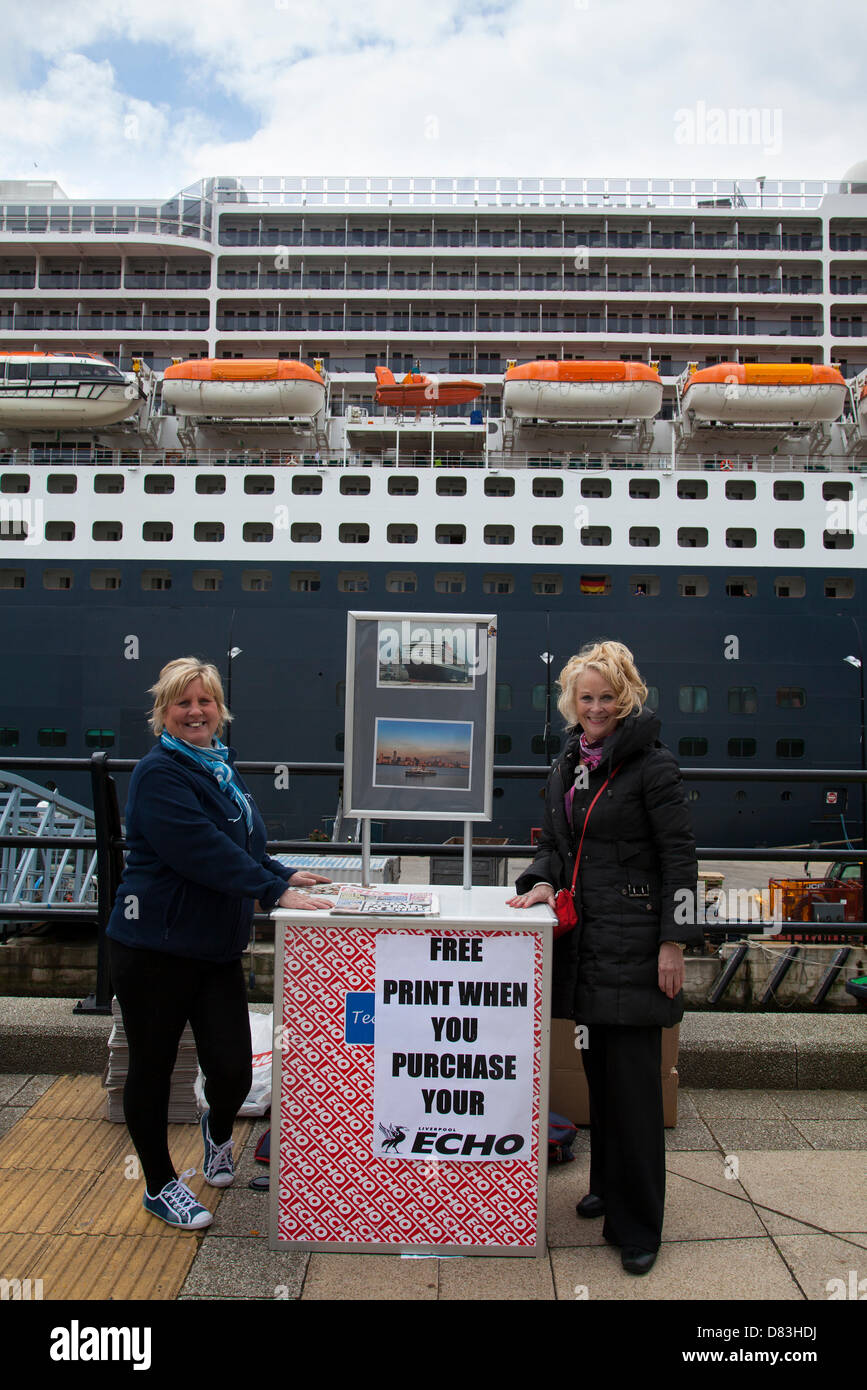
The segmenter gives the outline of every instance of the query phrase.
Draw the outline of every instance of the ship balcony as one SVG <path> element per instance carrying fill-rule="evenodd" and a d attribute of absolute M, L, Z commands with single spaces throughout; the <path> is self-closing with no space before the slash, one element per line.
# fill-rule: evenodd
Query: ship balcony
<path fill-rule="evenodd" d="M 39 275 L 39 290 L 45 289 L 77 291 L 81 289 L 104 290 L 116 290 L 120 288 L 121 278 L 120 271 L 88 274 L 86 273 L 78 274 L 74 272 L 43 272 Z"/>
<path fill-rule="evenodd" d="M 269 248 L 357 255 L 380 252 L 435 253 L 438 257 L 480 252 L 496 255 L 506 252 L 545 255 L 555 251 L 567 252 L 584 247 L 599 249 L 673 251 L 725 250 L 743 252 L 820 251 L 824 245 L 821 229 L 802 231 L 751 231 L 732 228 L 724 231 L 673 231 L 641 228 L 603 231 L 595 219 L 582 226 L 571 219 L 568 229 L 526 230 L 519 236 L 516 229 L 475 227 L 452 229 L 414 229 L 412 236 L 401 226 L 365 228 L 329 228 L 299 227 L 296 219 L 274 227 L 221 226 L 217 245 L 238 250 Z"/>
<path fill-rule="evenodd" d="M 0 313 L 0 326 L 4 331 L 61 334 L 79 334 L 83 332 L 109 334 L 147 331 L 172 334 L 177 333 L 206 332 L 209 325 L 208 314 L 177 313 L 173 316 L 159 314 L 151 315 L 125 315 L 120 313 L 86 314 L 59 311 L 54 313 L 29 313 L 20 311 L 16 313 Z"/>
<path fill-rule="evenodd" d="M 384 332 L 402 341 L 414 335 L 453 337 L 504 335 L 558 336 L 572 338 L 613 334 L 688 337 L 773 337 L 814 338 L 823 334 L 822 321 L 806 315 L 775 319 L 749 315 L 732 317 L 709 314 L 682 315 L 603 312 L 587 314 L 546 312 L 542 307 L 537 313 L 511 314 L 344 313 L 334 312 L 280 314 L 276 311 L 218 314 L 217 329 L 220 333 L 267 335 L 304 335 L 320 342 L 323 335 L 336 335 L 361 342 L 381 337 Z"/>
<path fill-rule="evenodd" d="M 211 285 L 210 268 L 200 271 L 167 273 L 153 272 L 127 272 L 124 282 L 124 288 L 136 290 L 208 290 Z"/>
<path fill-rule="evenodd" d="M 577 273 L 518 274 L 514 273 L 415 274 L 408 276 L 383 272 L 364 274 L 304 270 L 296 272 L 266 272 L 259 275 L 230 272 L 218 275 L 219 291 L 262 294 L 265 304 L 278 300 L 289 291 L 306 298 L 333 296 L 384 291 L 393 299 L 411 299 L 423 293 L 426 299 L 449 298 L 462 294 L 476 298 L 547 294 L 660 294 L 752 296 L 777 295 L 781 297 L 823 293 L 821 276 L 724 275 L 718 274 L 691 277 L 686 275 Z"/>

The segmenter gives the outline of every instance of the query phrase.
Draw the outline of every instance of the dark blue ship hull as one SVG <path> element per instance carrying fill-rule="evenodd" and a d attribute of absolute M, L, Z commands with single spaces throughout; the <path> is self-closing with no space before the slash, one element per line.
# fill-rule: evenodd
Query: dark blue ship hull
<path fill-rule="evenodd" d="M 859 573 L 853 599 L 826 598 L 824 571 L 806 571 L 804 597 L 784 600 L 774 596 L 774 572 L 760 571 L 750 597 L 728 597 L 725 570 L 692 568 L 709 580 L 706 598 L 681 598 L 675 569 L 661 570 L 658 596 L 635 596 L 626 569 L 609 570 L 611 588 L 605 595 L 580 594 L 578 570 L 566 571 L 563 595 L 534 595 L 530 568 L 516 570 L 512 594 L 483 592 L 483 567 L 462 565 L 467 589 L 458 596 L 435 592 L 433 566 L 415 566 L 419 588 L 410 595 L 386 591 L 387 564 L 368 564 L 369 588 L 360 594 L 337 591 L 338 565 L 319 565 L 320 589 L 301 593 L 290 590 L 290 566 L 276 567 L 269 592 L 246 592 L 241 585 L 242 564 L 224 564 L 221 591 L 200 593 L 191 587 L 194 564 L 172 561 L 172 589 L 143 592 L 138 563 L 120 564 L 121 588 L 107 592 L 90 590 L 90 562 L 69 565 L 73 589 L 55 594 L 42 588 L 42 564 L 33 564 L 23 590 L 3 594 L 0 622 L 4 662 L 2 723 L 5 755 L 88 756 L 87 731 L 101 730 L 111 756 L 135 759 L 150 747 L 147 691 L 164 662 L 187 653 L 215 662 L 226 678 L 230 646 L 242 649 L 232 664 L 233 743 L 244 760 L 342 762 L 347 611 L 496 612 L 499 620 L 495 766 L 539 764 L 539 782 L 494 777 L 494 819 L 476 832 L 526 842 L 541 816 L 545 757 L 545 650 L 552 653 L 551 735 L 563 735 L 553 682 L 565 661 L 586 641 L 614 637 L 631 646 L 645 681 L 657 691 L 663 737 L 684 768 L 731 767 L 733 781 L 687 782 L 699 844 L 736 847 L 843 840 L 839 810 L 825 806 L 825 783 L 791 783 L 787 774 L 799 768 L 855 768 L 861 764 L 858 673 L 843 660 L 859 650 L 858 630 L 864 617 Z M 340 778 L 293 776 L 286 790 L 263 776 L 254 789 L 272 837 L 304 837 L 335 813 Z M 386 825 L 386 839 L 442 840 L 460 828 L 443 822 Z M 87 779 L 62 773 L 53 779 L 67 795 L 89 802 Z M 860 836 L 860 795 L 850 787 L 844 830 Z M 780 782 L 748 782 L 735 775 L 752 767 L 780 769 Z M 65 741 L 45 746 L 46 728 L 65 732 Z"/>

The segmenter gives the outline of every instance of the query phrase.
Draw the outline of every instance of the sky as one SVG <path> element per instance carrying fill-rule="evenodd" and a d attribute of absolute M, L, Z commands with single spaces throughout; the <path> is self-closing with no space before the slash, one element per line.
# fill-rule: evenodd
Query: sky
<path fill-rule="evenodd" d="M 867 155 L 867 6 L 863 0 L 716 0 L 342 0 L 146 0 L 137 6 L 105 0 L 0 0 L 3 36 L 0 58 L 1 179 L 55 179 L 69 197 L 161 199 L 207 175 L 364 174 L 799 178 L 836 180 Z"/>

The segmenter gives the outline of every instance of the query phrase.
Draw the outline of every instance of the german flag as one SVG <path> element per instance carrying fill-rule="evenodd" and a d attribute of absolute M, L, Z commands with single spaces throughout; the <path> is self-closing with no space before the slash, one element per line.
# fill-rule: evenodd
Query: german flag
<path fill-rule="evenodd" d="M 607 581 L 605 576 L 582 576 L 580 580 L 580 594 L 604 595 L 607 589 Z"/>

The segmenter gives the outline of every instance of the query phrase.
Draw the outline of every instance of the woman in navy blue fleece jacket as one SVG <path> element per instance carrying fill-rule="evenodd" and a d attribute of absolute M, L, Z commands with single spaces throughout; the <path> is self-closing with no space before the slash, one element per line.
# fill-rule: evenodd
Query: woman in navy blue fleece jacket
<path fill-rule="evenodd" d="M 234 753 L 218 741 L 228 714 L 217 669 L 192 658 L 182 658 L 165 665 L 151 693 L 155 699 L 150 721 L 160 743 L 138 763 L 131 780 L 126 811 L 127 860 L 108 928 L 113 986 L 121 1007 L 130 1051 L 130 1066 L 124 1093 L 125 1119 L 145 1172 L 144 1208 L 173 1226 L 199 1230 L 213 1219 L 182 1179 L 177 1178 L 168 1150 L 167 1123 L 170 1082 L 180 1036 L 188 1020 L 193 1028 L 209 1109 L 202 1118 L 205 1181 L 223 1187 L 233 1180 L 232 1124 L 251 1084 L 251 1041 L 241 956 L 248 943 L 255 899 L 264 907 L 329 908 L 331 902 L 302 890 L 326 879 L 305 871 L 293 874 L 266 853 L 265 826 L 248 790 L 233 767 Z"/>

